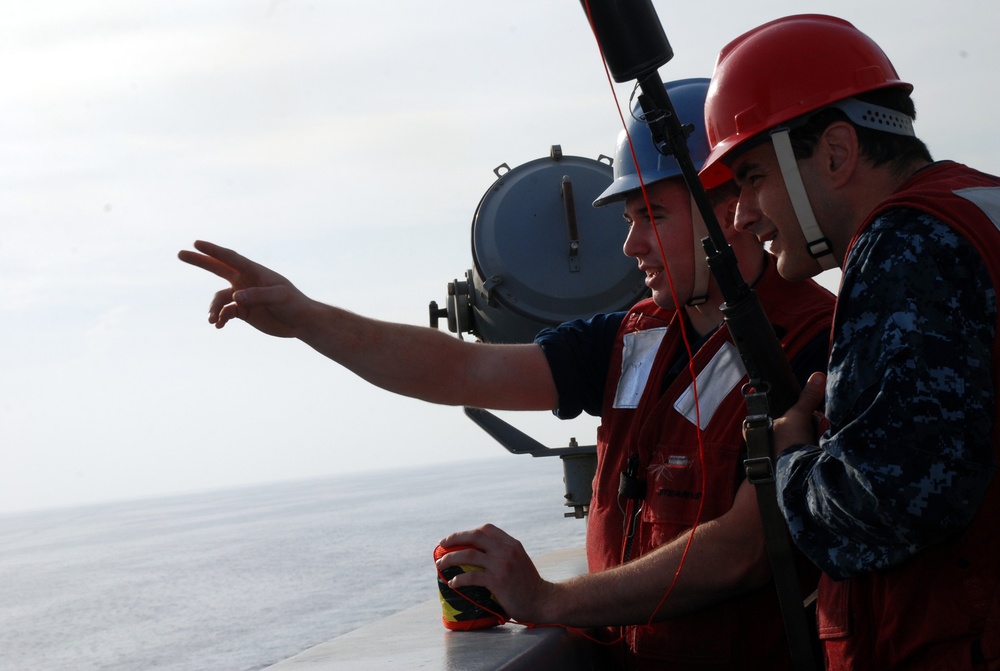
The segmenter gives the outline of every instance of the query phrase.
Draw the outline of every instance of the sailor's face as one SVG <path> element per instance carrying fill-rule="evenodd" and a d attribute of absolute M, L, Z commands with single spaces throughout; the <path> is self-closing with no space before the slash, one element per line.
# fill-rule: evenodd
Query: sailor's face
<path fill-rule="evenodd" d="M 814 276 L 822 270 L 817 261 L 808 252 L 807 244 L 787 191 L 771 142 L 764 142 L 736 158 L 730 166 L 740 191 L 735 220 L 735 226 L 738 231 L 752 233 L 777 260 L 777 269 L 784 278 L 794 281 Z"/>
<path fill-rule="evenodd" d="M 691 198 L 684 182 L 676 177 L 647 186 L 649 201 L 648 208 L 641 192 L 630 195 L 626 200 L 624 217 L 629 225 L 629 231 L 623 248 L 626 255 L 636 259 L 640 268 L 646 275 L 645 285 L 651 290 L 653 299 L 661 308 L 672 309 L 684 305 L 690 298 L 694 281 L 693 230 L 691 220 Z"/>

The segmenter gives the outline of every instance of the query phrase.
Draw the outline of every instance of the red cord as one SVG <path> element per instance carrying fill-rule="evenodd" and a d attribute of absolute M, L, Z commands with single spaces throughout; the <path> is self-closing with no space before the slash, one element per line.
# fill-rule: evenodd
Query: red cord
<path fill-rule="evenodd" d="M 665 269 L 671 294 L 675 307 L 679 311 L 683 309 L 678 301 L 672 277 L 655 220 L 643 177 L 632 139 L 629 133 L 606 61 L 603 50 L 594 28 L 589 0 L 583 0 L 590 25 L 599 49 L 607 80 L 627 139 L 643 197 Z M 703 433 L 701 427 L 700 407 L 694 358 L 684 318 L 679 320 L 683 342 L 688 356 L 688 367 L 692 380 L 692 388 L 695 410 L 695 419 L 702 479 L 702 492 L 706 487 L 706 470 L 704 464 L 704 454 Z M 685 548 L 672 581 L 645 625 L 650 628 L 655 617 L 676 585 L 681 573 L 702 515 L 705 497 L 701 496 L 698 512 L 689 534 Z"/>

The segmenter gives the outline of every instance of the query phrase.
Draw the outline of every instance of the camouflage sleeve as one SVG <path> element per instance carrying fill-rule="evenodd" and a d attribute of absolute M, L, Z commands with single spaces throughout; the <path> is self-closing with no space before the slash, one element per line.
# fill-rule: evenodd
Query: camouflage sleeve
<path fill-rule="evenodd" d="M 831 577 L 838 579 L 897 564 L 962 529 L 976 512 L 995 469 L 990 439 L 995 400 L 990 367 L 998 300 L 984 263 L 970 243 L 937 219 L 912 210 L 896 210 L 880 218 L 856 243 L 841 287 L 827 387 L 826 412 L 831 427 L 817 446 L 803 446 L 783 453 L 777 467 L 780 504 L 798 547 Z"/>

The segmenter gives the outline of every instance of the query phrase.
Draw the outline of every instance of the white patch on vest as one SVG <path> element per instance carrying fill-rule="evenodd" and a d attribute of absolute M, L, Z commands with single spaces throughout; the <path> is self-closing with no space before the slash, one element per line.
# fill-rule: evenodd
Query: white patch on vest
<path fill-rule="evenodd" d="M 997 228 L 1000 229 L 1000 188 L 994 187 L 972 187 L 970 188 L 955 190 L 955 194 L 971 202 L 981 209 Z"/>
<path fill-rule="evenodd" d="M 690 385 L 674 404 L 674 408 L 694 425 L 700 417 L 700 429 L 705 430 L 721 403 L 746 374 L 746 372 L 735 346 L 727 341 L 696 378 L 699 413 L 695 413 L 695 384 Z"/>
<path fill-rule="evenodd" d="M 625 409 L 633 409 L 637 407 L 648 380 L 658 349 L 666 332 L 666 326 L 624 334 L 623 343 L 622 368 L 613 405 L 614 408 Z"/>

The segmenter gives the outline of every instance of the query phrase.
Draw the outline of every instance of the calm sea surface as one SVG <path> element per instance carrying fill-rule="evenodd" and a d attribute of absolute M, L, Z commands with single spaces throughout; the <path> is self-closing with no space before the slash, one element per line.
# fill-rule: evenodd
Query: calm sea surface
<path fill-rule="evenodd" d="M 445 534 L 491 521 L 521 540 L 531 556 L 584 542 L 584 521 L 564 518 L 561 460 L 511 455 L 495 460 L 268 485 L 172 497 L 0 516 L 0 671 L 162 670 L 167 671 L 256 670 L 404 608 L 438 597 L 431 552 Z"/>

